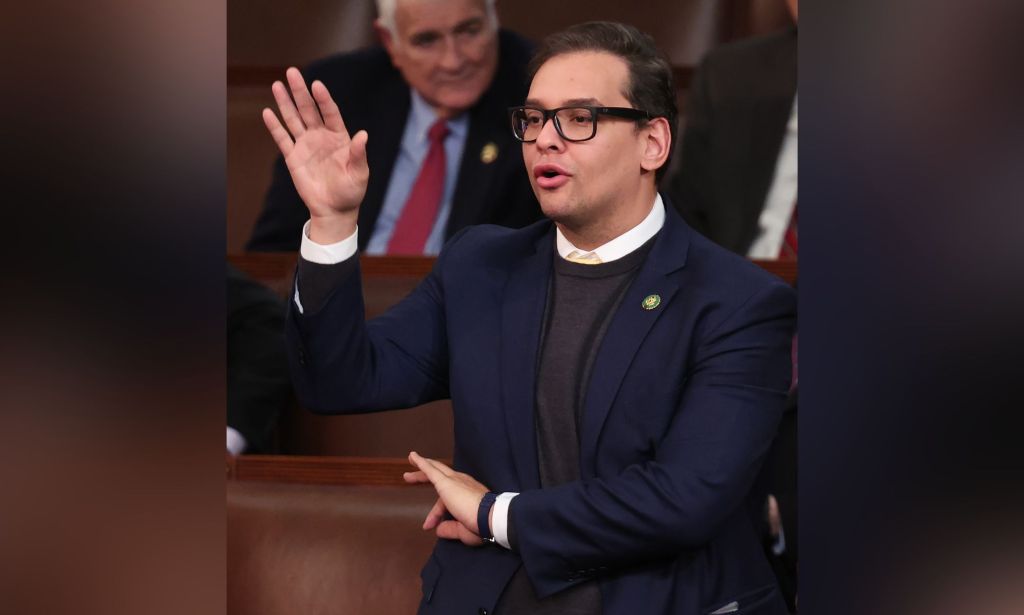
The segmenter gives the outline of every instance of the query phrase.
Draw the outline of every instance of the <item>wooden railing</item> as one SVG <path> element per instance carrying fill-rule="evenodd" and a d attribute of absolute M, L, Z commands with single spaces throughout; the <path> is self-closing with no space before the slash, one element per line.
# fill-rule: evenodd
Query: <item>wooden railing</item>
<path fill-rule="evenodd" d="M 226 455 L 227 479 L 232 480 L 337 485 L 370 485 L 403 486 L 407 485 L 402 476 L 404 472 L 414 469 L 405 458 L 340 457 L 322 456 Z M 443 462 L 450 465 L 451 459 L 442 459 Z"/>

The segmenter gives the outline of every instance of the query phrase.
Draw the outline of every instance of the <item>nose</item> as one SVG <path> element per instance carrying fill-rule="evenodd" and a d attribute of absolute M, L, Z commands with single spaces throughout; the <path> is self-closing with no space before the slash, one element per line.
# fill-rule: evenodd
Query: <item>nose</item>
<path fill-rule="evenodd" d="M 449 72 L 458 72 L 463 68 L 465 57 L 457 38 L 449 35 L 444 37 L 444 45 L 439 64 L 441 68 Z"/>
<path fill-rule="evenodd" d="M 545 150 L 552 150 L 559 151 L 564 149 L 565 143 L 558 132 L 555 126 L 555 120 L 553 117 L 545 120 L 540 133 L 535 142 L 538 149 Z"/>

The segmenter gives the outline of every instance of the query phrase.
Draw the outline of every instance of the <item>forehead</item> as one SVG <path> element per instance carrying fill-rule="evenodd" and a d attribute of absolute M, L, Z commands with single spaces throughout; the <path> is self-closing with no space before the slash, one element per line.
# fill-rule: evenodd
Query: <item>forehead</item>
<path fill-rule="evenodd" d="M 529 100 L 548 108 L 558 106 L 568 101 L 592 99 L 606 106 L 624 106 L 629 104 L 625 94 L 628 85 L 629 73 L 625 60 L 611 53 L 588 51 L 558 55 L 545 62 L 539 69 L 533 79 L 528 96 Z"/>
<path fill-rule="evenodd" d="M 486 18 L 485 0 L 397 0 L 395 11 L 395 24 L 398 31 L 403 35 L 410 35 L 427 31 L 448 31 L 462 23 L 469 20 Z"/>

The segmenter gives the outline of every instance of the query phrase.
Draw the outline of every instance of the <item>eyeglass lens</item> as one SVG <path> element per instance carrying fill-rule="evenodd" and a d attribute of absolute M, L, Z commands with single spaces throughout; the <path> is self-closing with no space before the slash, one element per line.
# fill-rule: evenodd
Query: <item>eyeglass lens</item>
<path fill-rule="evenodd" d="M 590 139 L 594 134 L 595 123 L 590 109 L 584 108 L 564 108 L 558 110 L 554 117 L 557 130 L 563 138 L 572 141 Z M 513 115 L 513 126 L 518 137 L 526 141 L 532 141 L 538 138 L 545 123 L 545 115 L 543 111 L 529 108 L 523 108 L 515 111 Z"/>

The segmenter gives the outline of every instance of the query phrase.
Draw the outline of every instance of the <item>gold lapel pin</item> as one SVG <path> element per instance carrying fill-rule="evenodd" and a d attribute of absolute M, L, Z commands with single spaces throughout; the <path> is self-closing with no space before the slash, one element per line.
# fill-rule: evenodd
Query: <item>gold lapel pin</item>
<path fill-rule="evenodd" d="M 498 148 L 496 144 L 492 142 L 488 142 L 482 149 L 480 155 L 481 161 L 485 164 L 491 164 L 498 156 Z"/>
<path fill-rule="evenodd" d="M 661 303 L 661 299 L 659 295 L 655 294 L 651 294 L 644 298 L 642 305 L 643 309 L 648 310 L 652 310 L 658 307 Z"/>

